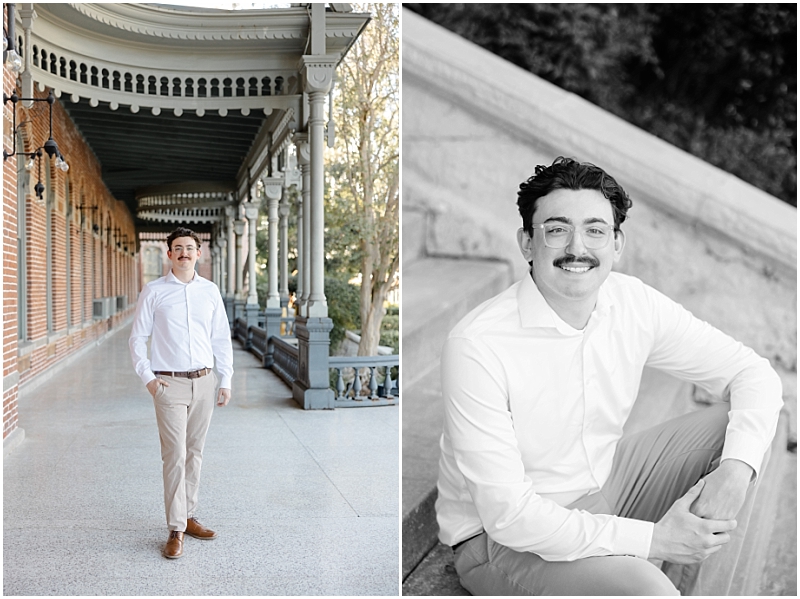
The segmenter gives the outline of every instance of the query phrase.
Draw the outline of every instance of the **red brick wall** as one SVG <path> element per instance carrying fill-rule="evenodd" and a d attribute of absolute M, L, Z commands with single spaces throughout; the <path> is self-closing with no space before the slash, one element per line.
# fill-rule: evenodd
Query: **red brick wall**
<path fill-rule="evenodd" d="M 52 243 L 52 332 L 47 332 L 47 206 L 33 195 L 33 187 L 39 178 L 38 167 L 31 172 L 30 193 L 24 200 L 26 220 L 27 338 L 19 342 L 17 327 L 17 177 L 15 157 L 5 161 L 3 169 L 3 377 L 18 377 L 17 383 L 4 385 L 3 404 L 3 438 L 7 437 L 17 426 L 17 400 L 20 388 L 53 365 L 124 322 L 133 313 L 138 286 L 132 256 L 123 255 L 122 249 L 110 242 L 106 228 L 119 229 L 118 236 L 127 235 L 129 242 L 135 239 L 133 218 L 125 204 L 114 199 L 102 182 L 100 165 L 59 102 L 53 105 L 53 136 L 71 169 L 66 174 L 49 165 L 49 160 L 41 157 L 41 181 L 54 198 L 50 231 Z M 31 151 L 41 146 L 48 136 L 47 104 L 37 102 L 29 112 L 19 103 L 17 107 L 17 122 L 29 121 L 20 128 L 25 144 L 16 151 Z M 94 321 L 92 299 L 121 294 L 128 295 L 128 309 L 106 320 Z M 13 145 L 12 105 L 9 101 L 4 107 L 3 145 L 9 151 Z M 15 76 L 3 67 L 3 91 L 10 95 L 16 84 Z M 70 277 L 67 277 L 67 234 L 70 239 Z M 98 210 L 83 210 L 84 222 L 81 226 L 81 206 L 98 206 Z M 84 286 L 83 322 L 81 322 L 81 291 Z M 67 282 L 69 278 L 71 300 L 67 303 Z M 102 229 L 95 234 L 91 226 L 96 223 Z M 74 207 L 68 223 L 68 207 Z M 37 97 L 46 97 L 46 92 L 36 92 Z M 81 256 L 81 237 L 84 242 L 84 250 Z"/>
<path fill-rule="evenodd" d="M 17 347 L 17 263 L 16 259 L 17 249 L 17 223 L 16 158 L 12 157 L 3 163 L 3 223 L 2 228 L 3 278 L 3 377 L 11 376 L 16 371 Z M 4 439 L 16 426 L 17 420 L 17 406 L 18 384 L 3 385 L 3 435 Z M 13 139 L 13 133 L 8 125 L 12 115 L 10 102 L 4 106 L 3 146 L 10 149 Z M 3 90 L 8 93 L 13 87 L 14 77 L 4 67 L 3 72 Z"/>

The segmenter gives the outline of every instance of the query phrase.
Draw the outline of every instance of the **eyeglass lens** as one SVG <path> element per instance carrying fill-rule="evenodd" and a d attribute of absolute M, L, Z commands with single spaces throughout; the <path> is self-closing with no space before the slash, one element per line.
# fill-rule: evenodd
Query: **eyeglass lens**
<path fill-rule="evenodd" d="M 554 224 L 544 226 L 545 239 L 546 245 L 551 248 L 556 249 L 564 248 L 571 243 L 575 229 L 572 225 Z M 590 249 L 601 249 L 607 245 L 611 237 L 612 232 L 611 228 L 598 225 L 592 225 L 579 229 L 584 245 Z"/>

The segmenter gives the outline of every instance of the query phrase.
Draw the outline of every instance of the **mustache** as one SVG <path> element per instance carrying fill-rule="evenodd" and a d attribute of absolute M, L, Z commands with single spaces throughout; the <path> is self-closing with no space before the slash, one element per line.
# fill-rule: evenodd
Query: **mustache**
<path fill-rule="evenodd" d="M 569 255 L 564 255 L 554 260 L 553 265 L 559 268 L 567 264 L 583 264 L 592 267 L 598 267 L 600 263 L 598 259 L 590 255 L 578 257 Z"/>

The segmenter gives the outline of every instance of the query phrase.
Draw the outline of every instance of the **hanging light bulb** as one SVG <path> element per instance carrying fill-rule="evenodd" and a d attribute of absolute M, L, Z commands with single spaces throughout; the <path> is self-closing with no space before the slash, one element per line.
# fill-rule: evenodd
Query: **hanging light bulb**
<path fill-rule="evenodd" d="M 6 62 L 10 70 L 15 73 L 19 73 L 22 69 L 22 59 L 13 48 L 6 51 Z"/>
<path fill-rule="evenodd" d="M 25 166 L 25 170 L 30 172 L 35 165 L 36 154 L 31 154 L 28 161 L 26 161 Z"/>

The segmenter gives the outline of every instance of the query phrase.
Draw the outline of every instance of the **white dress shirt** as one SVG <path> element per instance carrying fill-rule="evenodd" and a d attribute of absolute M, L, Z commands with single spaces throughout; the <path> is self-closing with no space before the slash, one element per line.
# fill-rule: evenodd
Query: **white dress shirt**
<path fill-rule="evenodd" d="M 782 401 L 781 381 L 766 359 L 691 314 L 681 306 L 635 278 L 613 272 L 600 288 L 596 306 L 584 330 L 575 330 L 550 308 L 530 276 L 473 310 L 451 332 L 442 352 L 442 378 L 445 413 L 436 508 L 441 542 L 451 546 L 485 530 L 493 540 L 514 550 L 534 552 L 549 561 L 566 561 L 601 555 L 649 556 L 654 523 L 564 508 L 581 496 L 598 491 L 609 477 L 615 450 L 638 392 L 644 365 L 663 370 L 732 402 L 722 459 L 737 458 L 758 471 L 775 432 Z"/>
<path fill-rule="evenodd" d="M 187 283 L 181 282 L 170 270 L 168 274 L 145 285 L 138 299 L 129 345 L 135 370 L 145 384 L 156 378 L 154 371 L 190 371 L 213 367 L 215 363 L 220 379 L 220 387 L 230 389 L 233 372 L 231 334 L 224 305 L 218 286 L 195 273 L 193 279 Z M 147 341 L 151 336 L 151 358 L 147 357 Z"/>

